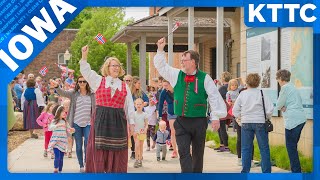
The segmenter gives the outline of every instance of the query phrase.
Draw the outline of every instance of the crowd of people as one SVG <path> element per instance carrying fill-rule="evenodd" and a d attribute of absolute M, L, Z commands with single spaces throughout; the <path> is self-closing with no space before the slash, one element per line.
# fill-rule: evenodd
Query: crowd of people
<path fill-rule="evenodd" d="M 115 172 L 122 173 L 127 172 L 129 155 L 128 149 L 132 149 L 130 159 L 135 159 L 134 168 L 143 167 L 143 151 L 156 150 L 154 158 L 158 161 L 167 160 L 167 145 L 172 151 L 171 158 L 179 158 L 182 173 L 203 172 L 203 165 L 206 131 L 209 124 L 218 132 L 221 146 L 215 149 L 219 152 L 229 152 L 227 128 L 232 124 L 237 132 L 237 144 L 238 164 L 243 167 L 241 172 L 246 173 L 250 172 L 253 156 L 253 140 L 255 135 L 257 139 L 261 156 L 261 168 L 263 173 L 271 173 L 271 167 L 268 134 L 265 123 L 266 117 L 271 118 L 274 108 L 268 96 L 258 89 L 262 77 L 255 73 L 247 75 L 245 82 L 240 78 L 232 79 L 232 75 L 228 72 L 223 72 L 219 80 L 214 80 L 207 74 L 198 68 L 200 57 L 198 52 L 190 50 L 183 53 L 180 61 L 181 69 L 173 68 L 166 63 L 164 48 L 166 43 L 164 37 L 157 42 L 158 50 L 154 60 L 155 67 L 161 76 L 156 81 L 157 86 L 149 86 L 145 92 L 142 88 L 139 77 L 126 74 L 119 60 L 114 57 L 107 57 L 102 65 L 100 74 L 91 69 L 90 65 L 87 61 L 89 46 L 82 47 L 82 57 L 80 61 L 80 75 L 75 81 L 70 73 L 67 79 L 53 78 L 47 82 L 29 73 L 26 80 L 21 72 L 10 84 L 15 106 L 15 110 L 23 112 L 24 128 L 30 131 L 30 138 L 39 138 L 34 129 L 43 128 L 45 139 L 43 156 L 47 157 L 49 152 L 54 160 L 54 173 L 62 172 L 64 154 L 71 158 L 72 145 L 75 140 L 76 152 L 79 165 L 79 171 L 92 173 Z M 302 107 L 302 103 L 300 95 L 290 80 L 290 72 L 286 70 L 278 70 L 276 77 L 281 89 L 276 108 L 282 111 L 285 124 L 286 143 L 292 172 L 301 172 L 297 148 L 301 132 L 306 120 Z"/>

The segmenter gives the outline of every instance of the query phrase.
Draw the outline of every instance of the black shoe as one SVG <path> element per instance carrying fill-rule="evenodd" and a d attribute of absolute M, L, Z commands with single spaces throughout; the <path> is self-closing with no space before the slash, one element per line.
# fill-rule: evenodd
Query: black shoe
<path fill-rule="evenodd" d="M 163 162 L 165 159 L 165 157 L 162 157 Z"/>
<path fill-rule="evenodd" d="M 160 161 L 160 157 L 157 157 L 157 161 Z"/>
<path fill-rule="evenodd" d="M 131 159 L 135 159 L 135 152 L 132 152 L 131 155 L 130 159 L 131 157 Z"/>

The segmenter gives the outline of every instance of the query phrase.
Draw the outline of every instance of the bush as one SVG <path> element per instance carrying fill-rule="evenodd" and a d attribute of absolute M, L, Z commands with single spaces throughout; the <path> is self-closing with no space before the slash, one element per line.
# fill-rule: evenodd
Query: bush
<path fill-rule="evenodd" d="M 278 167 L 290 171 L 290 163 L 286 148 L 285 146 L 270 146 L 270 153 L 272 164 L 273 164 Z M 302 172 L 311 172 L 312 170 L 312 162 L 313 162 L 312 158 L 306 157 L 299 152 L 299 156 Z M 219 136 L 217 132 L 213 132 L 209 130 L 207 130 L 206 137 L 206 141 L 210 141 L 212 140 L 216 143 L 216 147 L 220 147 L 219 140 Z M 236 144 L 237 140 L 236 137 L 229 137 L 229 146 L 231 153 L 236 154 L 237 154 L 236 149 Z M 260 161 L 260 153 L 257 141 L 255 139 L 254 141 L 254 160 Z"/>

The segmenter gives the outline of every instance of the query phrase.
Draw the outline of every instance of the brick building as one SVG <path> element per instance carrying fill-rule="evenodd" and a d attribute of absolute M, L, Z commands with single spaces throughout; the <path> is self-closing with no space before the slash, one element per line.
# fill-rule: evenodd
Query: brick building
<path fill-rule="evenodd" d="M 61 70 L 57 67 L 58 61 L 58 55 L 63 56 L 67 49 L 70 50 L 70 47 L 72 42 L 75 38 L 78 31 L 77 29 L 64 29 L 35 59 L 24 69 L 24 72 L 26 76 L 30 73 L 34 73 L 35 77 L 40 76 L 45 80 L 49 80 L 49 78 L 56 77 L 60 77 L 61 75 Z M 39 73 L 40 69 L 45 65 L 48 69 L 48 73 L 43 78 Z"/>

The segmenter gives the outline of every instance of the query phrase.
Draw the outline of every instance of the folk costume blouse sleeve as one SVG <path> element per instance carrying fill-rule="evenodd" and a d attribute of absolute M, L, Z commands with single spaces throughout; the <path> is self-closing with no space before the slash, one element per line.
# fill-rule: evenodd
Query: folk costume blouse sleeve
<path fill-rule="evenodd" d="M 85 60 L 80 60 L 80 71 L 83 76 L 89 84 L 91 88 L 95 93 L 99 87 L 102 80 L 102 76 L 97 74 L 94 70 L 91 70 L 90 64 Z"/>
<path fill-rule="evenodd" d="M 204 83 L 204 87 L 206 92 L 208 96 L 208 103 L 210 104 L 210 108 L 211 112 L 210 115 L 210 119 L 211 121 L 215 120 L 219 120 L 219 118 L 223 118 L 227 116 L 227 110 L 226 105 L 222 97 L 212 79 L 209 75 L 206 75 Z"/>
<path fill-rule="evenodd" d="M 174 68 L 167 64 L 166 62 L 165 51 L 157 51 L 157 53 L 154 58 L 154 65 L 157 70 L 161 76 L 165 79 L 169 81 L 172 87 L 175 87 L 176 83 L 177 83 L 178 77 L 180 70 L 181 69 Z"/>

